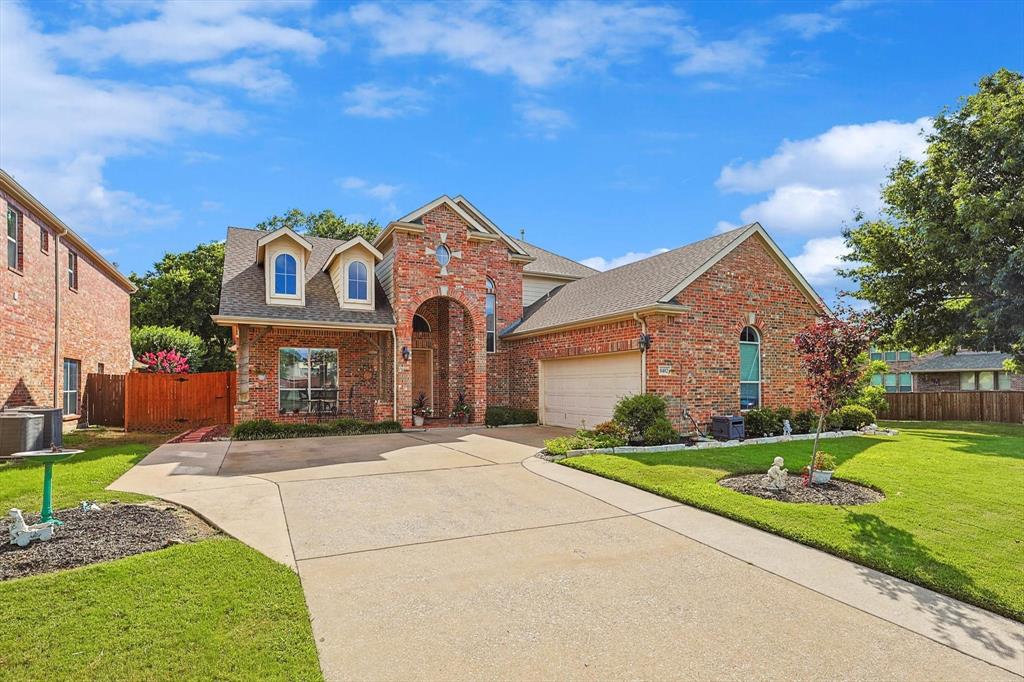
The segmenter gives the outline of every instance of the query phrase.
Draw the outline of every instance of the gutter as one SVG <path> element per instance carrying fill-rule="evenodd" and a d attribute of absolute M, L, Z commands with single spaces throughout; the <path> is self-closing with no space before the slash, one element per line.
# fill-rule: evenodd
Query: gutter
<path fill-rule="evenodd" d="M 287 319 L 250 317 L 223 315 L 211 315 L 211 319 L 220 326 L 230 326 L 238 324 L 245 324 L 261 326 L 291 327 L 321 329 L 327 329 L 343 331 L 386 331 L 395 329 L 395 325 L 386 323 L 347 323 L 324 321 L 289 320 Z"/>
<path fill-rule="evenodd" d="M 561 324 L 552 325 L 524 332 L 518 332 L 514 331 L 500 337 L 503 339 L 514 340 L 540 335 L 545 335 L 561 331 L 587 327 L 623 320 L 633 319 L 635 315 L 649 315 L 658 314 L 677 315 L 687 311 L 687 307 L 677 304 L 657 303 L 607 315 L 589 318 Z"/>
<path fill-rule="evenodd" d="M 396 330 L 393 326 L 391 330 L 393 349 L 393 369 L 392 373 L 393 383 L 393 421 L 398 421 L 398 403 L 397 388 L 398 384 L 397 377 L 398 359 L 397 336 Z"/>
<path fill-rule="evenodd" d="M 647 349 L 641 349 L 641 394 L 647 394 Z M 648 332 L 648 328 L 645 318 L 640 317 L 639 313 L 634 313 L 632 318 L 641 324 L 641 331 L 642 335 L 646 336 Z"/>
<path fill-rule="evenodd" d="M 61 307 L 60 256 L 59 249 L 62 237 L 68 235 L 68 229 L 61 224 L 57 227 L 61 231 L 54 235 L 54 339 L 53 366 L 53 407 L 63 406 L 62 400 L 59 404 L 57 399 L 61 394 L 61 386 L 58 378 L 62 373 L 61 360 L 61 337 L 60 333 L 61 321 Z"/>

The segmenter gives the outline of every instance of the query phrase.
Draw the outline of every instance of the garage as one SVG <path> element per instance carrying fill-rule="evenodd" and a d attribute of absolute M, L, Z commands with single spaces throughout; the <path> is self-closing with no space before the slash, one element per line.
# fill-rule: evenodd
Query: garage
<path fill-rule="evenodd" d="M 622 396 L 641 393 L 641 354 L 637 352 L 621 353 L 542 361 L 540 371 L 540 410 L 542 423 L 573 428 L 591 428 L 597 424 L 612 418 L 615 404 Z"/>

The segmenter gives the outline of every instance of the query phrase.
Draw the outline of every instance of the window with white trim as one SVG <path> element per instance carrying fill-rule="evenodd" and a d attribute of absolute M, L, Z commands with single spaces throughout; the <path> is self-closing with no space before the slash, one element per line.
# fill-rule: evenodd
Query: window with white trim
<path fill-rule="evenodd" d="M 338 394 L 338 351 L 334 349 L 296 348 L 279 348 L 279 408 L 281 413 L 300 412 L 336 412 Z"/>
<path fill-rule="evenodd" d="M 68 288 L 74 290 L 78 290 L 79 280 L 78 255 L 74 252 L 70 250 L 68 252 L 68 268 L 67 272 L 68 276 Z"/>
<path fill-rule="evenodd" d="M 360 261 L 351 261 L 347 267 L 347 274 L 348 282 L 347 286 L 349 299 L 359 301 L 368 301 L 368 273 L 366 265 Z"/>
<path fill-rule="evenodd" d="M 7 263 L 9 268 L 19 271 L 23 270 L 23 250 L 22 217 L 21 213 L 11 207 L 8 207 L 7 214 Z"/>
<path fill-rule="evenodd" d="M 485 312 L 486 320 L 486 352 L 494 352 L 496 349 L 496 302 L 495 285 L 492 279 L 486 278 Z"/>
<path fill-rule="evenodd" d="M 761 343 L 759 334 L 755 328 L 748 326 L 741 331 L 740 340 L 740 408 L 744 410 L 755 408 L 760 405 L 761 391 L 760 349 Z"/>
<path fill-rule="evenodd" d="M 63 362 L 63 407 L 62 411 L 64 415 L 68 415 L 79 414 L 80 363 L 80 360 L 65 358 Z"/>
<path fill-rule="evenodd" d="M 298 288 L 297 283 L 297 262 L 294 256 L 284 253 L 275 256 L 274 265 L 274 291 L 275 295 L 285 295 L 292 296 L 297 295 Z"/>

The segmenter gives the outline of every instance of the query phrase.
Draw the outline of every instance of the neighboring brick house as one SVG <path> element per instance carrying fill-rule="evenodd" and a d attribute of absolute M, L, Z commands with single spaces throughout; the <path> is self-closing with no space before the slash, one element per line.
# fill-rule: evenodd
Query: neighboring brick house
<path fill-rule="evenodd" d="M 220 310 L 214 320 L 233 329 L 239 370 L 236 420 L 260 417 L 288 421 L 305 421 L 313 413 L 343 414 L 372 419 L 396 418 L 408 426 L 414 398 L 422 393 L 436 415 L 447 416 L 462 394 L 471 408 L 471 422 L 481 423 L 487 406 L 536 408 L 543 423 L 568 426 L 591 425 L 609 418 L 615 402 L 623 395 L 649 391 L 668 398 L 672 420 L 679 428 L 758 405 L 806 407 L 812 402 L 793 342 L 794 334 L 828 309 L 760 225 L 754 223 L 657 256 L 601 273 L 506 234 L 463 197 L 443 196 L 388 225 L 372 244 L 358 238 L 346 242 L 303 236 L 286 229 L 270 232 L 233 228 L 228 229 Z"/>
<path fill-rule="evenodd" d="M 982 352 L 960 351 L 953 355 L 944 355 L 940 353 L 932 353 L 919 359 L 906 370 L 913 376 L 913 392 L 976 391 L 1024 391 L 1024 376 L 1007 372 L 1003 368 L 1004 361 L 1010 359 L 1012 355 L 996 352 Z"/>
<path fill-rule="evenodd" d="M 82 410 L 84 386 L 88 372 L 127 373 L 132 365 L 129 297 L 136 289 L 128 279 L 3 170 L 0 170 L 0 209 L 5 221 L 3 263 L 0 272 L 0 408 L 28 405 L 63 407 L 67 423 L 76 422 Z"/>

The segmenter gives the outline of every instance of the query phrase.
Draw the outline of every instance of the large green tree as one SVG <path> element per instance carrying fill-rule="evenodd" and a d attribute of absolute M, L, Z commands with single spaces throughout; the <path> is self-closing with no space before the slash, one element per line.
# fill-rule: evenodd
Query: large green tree
<path fill-rule="evenodd" d="M 371 242 L 377 236 L 382 228 L 374 218 L 364 222 L 352 221 L 327 209 L 317 213 L 306 213 L 294 207 L 283 215 L 276 215 L 255 225 L 257 229 L 273 231 L 286 226 L 297 232 L 314 236 L 345 240 L 360 236 Z"/>
<path fill-rule="evenodd" d="M 950 353 L 959 348 L 1011 352 L 1018 367 L 1024 364 L 1024 79 L 1021 74 L 1003 69 L 980 80 L 977 92 L 961 100 L 959 109 L 942 111 L 934 120 L 934 131 L 927 136 L 928 147 L 924 161 L 902 160 L 891 172 L 882 192 L 885 208 L 881 220 L 860 220 L 846 232 L 851 267 L 842 272 L 860 286 L 854 295 L 873 304 L 881 316 L 890 347 L 939 348 Z"/>
<path fill-rule="evenodd" d="M 228 348 L 231 342 L 230 329 L 215 325 L 210 316 L 218 312 L 223 267 L 224 242 L 211 242 L 184 253 L 167 253 L 144 275 L 131 274 L 130 278 L 139 288 L 132 298 L 131 322 L 134 328 L 148 325 L 177 327 L 201 337 L 206 345 L 205 352 L 197 368 L 206 372 L 234 368 L 233 357 Z"/>

